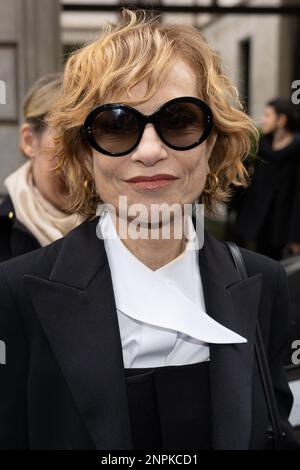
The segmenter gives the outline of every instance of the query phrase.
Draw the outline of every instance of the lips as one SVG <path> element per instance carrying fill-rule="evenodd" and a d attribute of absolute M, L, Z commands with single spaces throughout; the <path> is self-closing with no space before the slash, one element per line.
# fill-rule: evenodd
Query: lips
<path fill-rule="evenodd" d="M 148 176 L 136 176 L 125 181 L 130 182 L 145 182 L 163 180 L 173 180 L 178 178 L 173 175 L 167 174 L 156 174 L 158 175 Z"/>
<path fill-rule="evenodd" d="M 156 190 L 161 189 L 173 183 L 173 181 L 179 179 L 173 175 L 167 174 L 159 174 L 151 176 L 140 176 L 134 177 L 126 181 L 130 184 L 137 190 L 142 191 L 152 191 Z"/>

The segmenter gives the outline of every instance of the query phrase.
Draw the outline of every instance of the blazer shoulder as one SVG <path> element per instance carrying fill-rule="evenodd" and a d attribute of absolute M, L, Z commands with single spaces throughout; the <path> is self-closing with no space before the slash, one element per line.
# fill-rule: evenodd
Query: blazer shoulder
<path fill-rule="evenodd" d="M 271 277 L 276 276 L 276 279 L 279 274 L 285 273 L 283 274 L 286 275 L 286 273 L 283 267 L 280 262 L 260 253 L 247 249 L 241 246 L 240 249 L 241 253 L 245 262 L 246 268 L 249 276 L 252 276 L 256 274 L 261 273 L 266 277 Z"/>
<path fill-rule="evenodd" d="M 58 255 L 65 244 L 75 244 L 78 248 L 83 241 L 87 238 L 86 232 L 91 230 L 91 225 L 94 220 L 88 219 L 72 230 L 65 236 L 43 247 L 38 248 L 32 251 L 0 263 L 1 270 L 9 281 L 13 281 L 22 278 L 24 274 L 30 274 L 45 278 L 49 275 Z"/>
<path fill-rule="evenodd" d="M 37 248 L 33 251 L 23 254 L 7 260 L 0 263 L 0 269 L 7 279 L 7 280 L 12 281 L 22 277 L 25 274 L 40 275 L 41 277 L 45 276 L 49 273 L 58 253 L 63 239 L 59 239 L 44 247 Z"/>
<path fill-rule="evenodd" d="M 279 299 L 284 299 L 284 302 L 288 303 L 289 290 L 287 273 L 281 263 L 267 256 L 241 247 L 240 249 L 245 263 L 247 272 L 249 277 L 261 274 L 263 283 L 263 295 L 269 298 Z"/>
<path fill-rule="evenodd" d="M 240 250 L 242 256 L 245 264 L 248 276 L 253 276 L 257 274 L 261 273 L 266 276 L 271 276 L 278 274 L 278 270 L 282 270 L 285 272 L 280 262 L 273 259 L 267 256 L 249 249 L 237 245 Z M 227 247 L 224 242 L 215 238 L 212 234 L 205 230 L 205 241 L 209 246 L 209 251 L 217 258 L 223 257 L 227 257 L 233 262 L 229 251 Z"/>
<path fill-rule="evenodd" d="M 287 276 L 286 272 L 280 262 L 273 259 L 267 256 L 249 249 L 239 246 L 238 245 L 245 264 L 248 277 L 254 276 L 258 274 L 262 274 L 263 278 L 264 284 L 274 289 L 274 287 L 277 283 L 279 278 L 286 278 Z M 209 233 L 208 238 L 211 244 L 215 245 L 214 250 L 218 257 L 221 256 L 227 256 L 233 262 L 230 254 L 228 249 L 225 244 L 221 241 L 216 239 Z"/>

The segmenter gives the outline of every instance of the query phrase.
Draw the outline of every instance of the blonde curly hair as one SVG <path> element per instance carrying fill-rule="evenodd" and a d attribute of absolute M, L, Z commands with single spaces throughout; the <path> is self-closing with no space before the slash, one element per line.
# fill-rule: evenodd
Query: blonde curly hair
<path fill-rule="evenodd" d="M 113 96 L 117 99 L 127 93 L 131 97 L 130 90 L 141 81 L 147 80 L 147 93 L 143 100 L 137 101 L 130 99 L 122 102 L 133 106 L 146 102 L 158 91 L 171 64 L 176 56 L 184 60 L 194 71 L 199 85 L 198 96 L 210 106 L 214 119 L 214 128 L 209 138 L 216 132 L 217 138 L 209 160 L 210 171 L 218 177 L 218 186 L 211 191 L 211 179 L 208 177 L 205 189 L 202 193 L 200 201 L 204 203 L 206 214 L 214 214 L 218 203 L 229 201 L 233 186 L 248 186 L 248 175 L 243 161 L 251 152 L 253 141 L 257 146 L 258 132 L 252 120 L 244 111 L 236 88 L 222 72 L 220 59 L 197 29 L 191 26 L 163 23 L 157 14 L 150 11 L 131 8 L 122 8 L 117 23 L 107 22 L 98 38 L 72 53 L 65 65 L 62 92 L 60 97 L 48 115 L 47 123 L 54 131 L 54 151 L 58 161 L 57 168 L 68 185 L 70 194 L 69 212 L 79 212 L 88 216 L 95 216 L 97 205 L 102 202 L 95 188 L 92 166 L 92 151 L 79 132 L 87 114 L 96 106 L 104 103 L 107 96 Z"/>

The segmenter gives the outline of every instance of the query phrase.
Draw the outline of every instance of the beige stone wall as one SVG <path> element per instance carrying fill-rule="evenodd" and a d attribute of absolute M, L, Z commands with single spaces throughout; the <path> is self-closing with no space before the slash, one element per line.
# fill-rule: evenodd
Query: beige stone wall
<path fill-rule="evenodd" d="M 204 34 L 213 48 L 217 50 L 221 57 L 224 67 L 224 72 L 229 76 L 236 86 L 240 89 L 240 69 L 241 65 L 239 59 L 239 45 L 242 40 L 250 38 L 252 47 L 251 58 L 250 93 L 251 99 L 251 113 L 256 120 L 260 115 L 264 102 L 268 99 L 278 94 L 279 90 L 278 76 L 279 74 L 279 43 L 278 38 L 279 34 L 280 20 L 278 17 L 259 18 L 255 17 L 235 16 L 229 16 L 213 23 L 204 30 Z"/>
<path fill-rule="evenodd" d="M 287 16 L 283 17 L 276 15 L 264 15 L 260 17 L 256 15 L 232 15 L 216 18 L 201 29 L 212 46 L 220 53 L 224 66 L 224 70 L 230 77 L 239 90 L 240 88 L 240 70 L 239 45 L 242 40 L 250 38 L 252 49 L 251 55 L 250 100 L 251 114 L 258 124 L 262 110 L 266 101 L 278 95 L 289 96 L 291 91 L 291 83 L 294 79 L 294 66 L 298 29 L 298 23 L 296 19 Z M 253 5 L 278 6 L 282 4 L 282 0 L 249 0 L 248 4 Z M 222 0 L 219 4 L 231 2 L 229 0 Z"/>

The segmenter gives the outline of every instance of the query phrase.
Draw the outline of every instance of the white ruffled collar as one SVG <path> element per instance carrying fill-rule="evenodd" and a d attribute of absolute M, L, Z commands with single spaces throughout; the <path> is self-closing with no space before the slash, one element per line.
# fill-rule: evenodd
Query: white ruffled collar
<path fill-rule="evenodd" d="M 98 226 L 103 238 L 110 268 L 116 305 L 119 310 L 133 319 L 175 331 L 181 332 L 191 337 L 207 343 L 243 343 L 248 341 L 238 334 L 217 322 L 205 312 L 205 307 L 200 273 L 198 261 L 198 250 L 191 249 L 190 243 L 194 244 L 196 234 L 191 217 L 188 221 L 188 241 L 184 252 L 172 261 L 155 271 L 150 269 L 129 251 L 117 234 L 114 223 L 108 210 L 104 210 L 100 214 Z"/>

